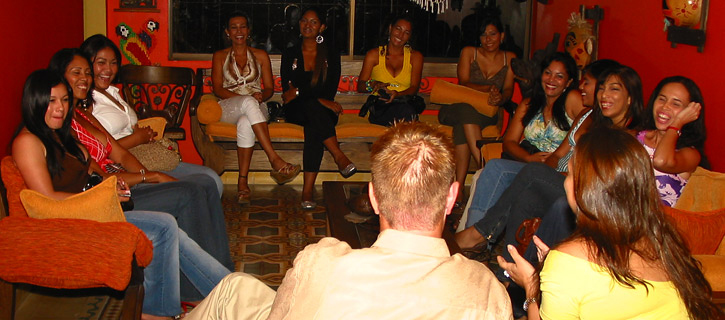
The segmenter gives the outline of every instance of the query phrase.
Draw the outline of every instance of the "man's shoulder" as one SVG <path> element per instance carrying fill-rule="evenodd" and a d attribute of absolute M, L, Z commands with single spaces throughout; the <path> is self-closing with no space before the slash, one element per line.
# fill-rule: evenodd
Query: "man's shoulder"
<path fill-rule="evenodd" d="M 330 258 L 341 256 L 353 251 L 349 244 L 332 237 L 325 237 L 318 242 L 307 246 L 300 252 L 295 260 L 310 259 L 316 260 L 322 256 Z"/>

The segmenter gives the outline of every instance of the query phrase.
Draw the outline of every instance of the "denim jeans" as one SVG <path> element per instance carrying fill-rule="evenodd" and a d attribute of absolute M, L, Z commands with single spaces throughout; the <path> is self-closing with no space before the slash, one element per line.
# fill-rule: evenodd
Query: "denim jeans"
<path fill-rule="evenodd" d="M 466 222 L 466 227 L 470 227 L 480 220 L 484 218 L 487 212 L 500 197 L 503 192 L 507 189 L 518 173 L 527 163 L 502 159 L 493 159 L 487 162 L 476 182 L 476 187 L 471 196 L 471 204 L 468 213 L 468 218 Z"/>
<path fill-rule="evenodd" d="M 208 295 L 214 287 L 225 276 L 231 272 L 202 249 L 182 231 L 178 227 L 174 218 L 170 215 L 162 212 L 144 211 L 126 211 L 125 215 L 128 222 L 133 224 L 143 231 L 153 244 L 154 252 L 153 258 L 149 266 L 144 269 L 144 285 L 145 291 L 143 307 L 143 313 L 159 316 L 173 316 L 181 313 L 180 302 L 179 271 L 183 272 L 197 289 L 204 295 Z"/>
<path fill-rule="evenodd" d="M 223 193 L 223 183 L 220 178 L 220 177 L 215 171 L 208 167 L 202 165 L 198 165 L 184 162 L 180 162 L 178 166 L 174 170 L 163 172 L 175 178 L 179 179 L 183 179 L 190 175 L 199 174 L 203 174 L 209 176 L 214 183 L 220 197 Z"/>

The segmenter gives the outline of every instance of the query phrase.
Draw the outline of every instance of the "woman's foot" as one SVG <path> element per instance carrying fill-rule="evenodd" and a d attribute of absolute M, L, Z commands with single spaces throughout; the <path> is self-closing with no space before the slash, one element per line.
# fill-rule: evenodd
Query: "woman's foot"
<path fill-rule="evenodd" d="M 335 158 L 335 161 L 341 174 L 344 178 L 348 178 L 353 175 L 357 172 L 357 169 L 354 163 L 348 158 L 343 154 L 341 154 L 341 155 Z"/>
<path fill-rule="evenodd" d="M 247 176 L 242 176 L 240 175 L 238 179 L 238 188 L 237 197 L 238 203 L 242 205 L 246 205 L 250 203 L 251 197 L 251 191 L 249 188 L 247 181 Z"/>
<path fill-rule="evenodd" d="M 286 162 L 280 158 L 270 161 L 273 169 L 270 173 L 271 178 L 278 184 L 282 185 L 291 181 L 299 174 L 301 170 L 301 166 L 298 164 L 291 164 Z"/>
<path fill-rule="evenodd" d="M 467 228 L 462 231 L 455 234 L 454 238 L 456 242 L 463 252 L 471 249 L 484 247 L 485 248 L 487 244 L 487 240 L 472 226 Z"/>

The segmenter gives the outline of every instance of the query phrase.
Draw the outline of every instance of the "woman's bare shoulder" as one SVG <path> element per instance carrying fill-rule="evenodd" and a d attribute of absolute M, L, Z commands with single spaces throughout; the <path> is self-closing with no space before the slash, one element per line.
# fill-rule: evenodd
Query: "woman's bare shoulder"
<path fill-rule="evenodd" d="M 268 53 L 264 50 L 262 49 L 249 47 L 249 48 L 254 55 L 258 60 L 269 60 L 269 58 Z"/>
<path fill-rule="evenodd" d="M 588 247 L 586 243 L 582 238 L 576 238 L 571 240 L 564 242 L 558 245 L 555 249 L 560 252 L 568 254 L 572 256 L 580 258 L 585 260 L 589 260 Z"/>

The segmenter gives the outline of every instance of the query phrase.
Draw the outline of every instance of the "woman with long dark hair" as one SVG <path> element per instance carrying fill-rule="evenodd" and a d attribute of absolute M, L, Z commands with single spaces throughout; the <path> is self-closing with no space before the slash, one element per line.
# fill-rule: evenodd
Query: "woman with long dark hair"
<path fill-rule="evenodd" d="M 72 135 L 71 125 L 74 108 L 72 94 L 61 76 L 49 70 L 40 70 L 32 73 L 26 81 L 23 92 L 22 107 L 23 124 L 12 142 L 12 156 L 28 188 L 39 192 L 49 197 L 60 200 L 83 191 L 89 180 L 89 173 L 98 167 L 87 151 Z M 180 302 L 179 273 L 180 269 L 204 296 L 230 271 L 204 251 L 179 228 L 174 217 L 164 212 L 134 210 L 123 212 L 127 221 L 142 230 L 152 242 L 154 249 L 154 258 L 144 271 L 144 290 L 143 319 L 167 319 L 181 313 Z M 128 197 L 119 192 L 119 199 L 127 201 Z"/>
<path fill-rule="evenodd" d="M 116 44 L 102 34 L 97 34 L 85 39 L 80 48 L 83 53 L 91 62 L 93 78 L 91 91 L 93 108 L 91 108 L 93 115 L 103 127 L 123 148 L 128 149 L 153 141 L 155 134 L 149 127 L 139 127 L 136 113 L 121 96 L 119 89 L 113 84 L 116 80 L 121 62 L 121 54 Z M 223 191 L 223 184 L 218 174 L 208 167 L 184 162 L 180 162 L 174 169 L 165 173 L 176 178 L 180 178 L 190 175 L 202 174 L 205 176 L 195 176 L 196 180 L 209 180 L 209 184 L 214 184 L 220 197 Z M 87 104 L 91 103 L 89 98 Z"/>
<path fill-rule="evenodd" d="M 303 12 L 299 22 L 301 37 L 300 43 L 283 51 L 280 70 L 283 91 L 282 96 L 284 103 L 283 107 L 287 121 L 304 127 L 303 176 L 302 208 L 311 209 L 317 205 L 313 198 L 314 185 L 320 166 L 325 147 L 330 152 L 342 176 L 346 178 L 354 174 L 358 169 L 341 150 L 337 140 L 335 128 L 339 116 L 343 111 L 341 105 L 334 101 L 341 73 L 340 56 L 333 46 L 328 45 L 323 32 L 326 28 L 324 13 L 315 8 L 306 8 Z"/>
<path fill-rule="evenodd" d="M 529 319 L 632 319 L 720 319 L 724 313 L 711 301 L 711 288 L 678 232 L 665 218 L 656 186 L 650 155 L 632 135 L 624 131 L 604 127 L 592 130 L 581 138 L 578 144 L 564 185 L 569 205 L 576 214 L 577 226 L 573 235 L 548 253 L 539 277 L 530 264 L 520 257 L 512 246 L 507 247 L 516 262 L 510 263 L 499 257 L 499 262 L 513 280 L 525 288 Z M 541 246 L 543 256 L 549 248 Z"/>
<path fill-rule="evenodd" d="M 387 30 L 387 39 L 385 43 L 367 52 L 358 79 L 357 91 L 363 93 L 369 92 L 376 97 L 367 99 L 375 99 L 374 108 L 370 110 L 368 119 L 370 123 L 388 126 L 397 121 L 412 121 L 417 119 L 418 114 L 422 112 L 425 107 L 423 99 L 417 96 L 421 80 L 423 64 L 423 54 L 411 48 L 410 41 L 412 37 L 413 29 L 412 19 L 406 16 L 398 16 L 393 19 Z"/>

